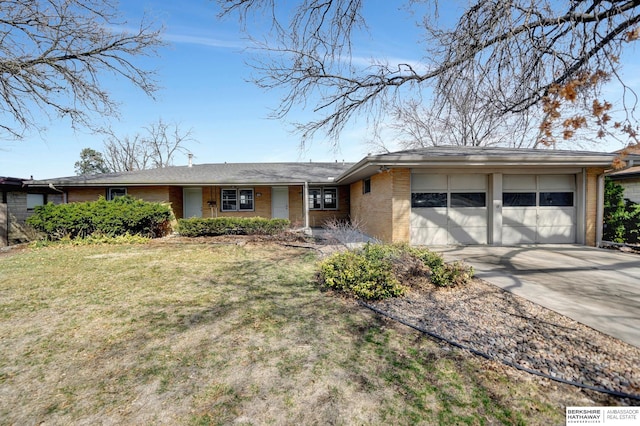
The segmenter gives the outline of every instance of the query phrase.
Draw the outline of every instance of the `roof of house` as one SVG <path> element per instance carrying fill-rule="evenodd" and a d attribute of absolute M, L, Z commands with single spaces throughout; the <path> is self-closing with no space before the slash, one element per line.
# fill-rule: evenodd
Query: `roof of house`
<path fill-rule="evenodd" d="M 8 177 L 0 176 L 0 189 L 5 190 L 12 189 L 10 190 L 22 189 L 24 179 L 13 177 Z"/>
<path fill-rule="evenodd" d="M 334 183 L 335 179 L 354 164 L 338 162 L 331 163 L 228 163 L 206 164 L 187 166 L 173 166 L 162 168 L 116 173 L 76 176 L 39 180 L 27 181 L 29 186 L 46 186 L 50 184 L 61 187 L 68 186 L 107 186 L 122 185 L 133 186 L 156 185 L 171 185 L 192 186 L 217 184 L 232 185 L 297 184 L 308 182 L 314 184 Z"/>
<path fill-rule="evenodd" d="M 533 167 L 605 167 L 610 166 L 617 154 L 599 152 L 541 149 L 525 149 L 490 147 L 437 146 L 376 155 L 369 155 L 356 164 L 339 178 L 339 182 L 350 183 L 390 167 L 445 167 L 443 168 L 477 166 L 488 167 L 502 167 L 522 168 Z"/>
<path fill-rule="evenodd" d="M 348 184 L 370 176 L 386 168 L 395 167 L 408 167 L 412 168 L 429 167 L 444 168 L 477 166 L 482 167 L 520 168 L 535 167 L 608 167 L 618 154 L 597 152 L 541 149 L 523 149 L 483 147 L 440 146 L 367 156 L 357 163 L 336 162 L 332 163 L 225 163 L 178 166 L 128 172 L 67 177 L 51 179 L 26 181 L 27 185 L 37 187 L 53 185 L 57 187 L 74 186 L 120 186 L 171 185 L 187 186 L 220 185 L 277 185 L 300 184 L 306 182 L 313 184 Z M 640 156 L 630 155 L 631 159 L 640 163 Z"/>

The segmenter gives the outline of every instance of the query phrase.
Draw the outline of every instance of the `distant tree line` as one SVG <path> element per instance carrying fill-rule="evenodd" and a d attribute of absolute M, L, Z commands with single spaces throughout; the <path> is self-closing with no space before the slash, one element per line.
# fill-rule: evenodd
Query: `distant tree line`
<path fill-rule="evenodd" d="M 85 175 L 116 172 L 122 172 L 164 167 L 172 165 L 176 154 L 180 153 L 187 154 L 191 151 L 185 145 L 192 140 L 192 130 L 182 130 L 177 123 L 169 124 L 160 119 L 156 122 L 143 128 L 143 132 L 133 135 L 117 136 L 113 131 L 105 141 L 103 150 L 99 151 L 91 148 L 84 148 L 80 154 L 80 160 L 75 163 L 75 174 L 80 175 Z"/>

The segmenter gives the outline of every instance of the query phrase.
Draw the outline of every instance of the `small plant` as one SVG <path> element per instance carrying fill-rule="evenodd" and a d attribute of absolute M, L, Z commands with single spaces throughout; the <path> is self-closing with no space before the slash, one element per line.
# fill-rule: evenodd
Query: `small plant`
<path fill-rule="evenodd" d="M 359 298 L 374 300 L 400 296 L 406 293 L 409 287 L 419 287 L 429 279 L 437 287 L 450 287 L 467 284 L 473 276 L 472 268 L 461 263 L 446 264 L 440 254 L 424 249 L 412 248 L 405 244 L 367 244 L 360 248 L 337 253 L 322 262 L 318 276 L 320 283 L 328 287 Z"/>
<path fill-rule="evenodd" d="M 472 267 L 464 264 L 461 262 L 457 261 L 450 264 L 444 264 L 438 268 L 432 269 L 431 282 L 438 287 L 452 287 L 467 284 L 473 277 L 474 272 Z"/>
<path fill-rule="evenodd" d="M 341 244 L 348 248 L 354 244 L 366 242 L 368 238 L 363 231 L 361 222 L 352 219 L 350 220 L 339 219 L 335 217 L 324 222 L 323 228 L 326 232 L 328 239 L 333 243 Z"/>

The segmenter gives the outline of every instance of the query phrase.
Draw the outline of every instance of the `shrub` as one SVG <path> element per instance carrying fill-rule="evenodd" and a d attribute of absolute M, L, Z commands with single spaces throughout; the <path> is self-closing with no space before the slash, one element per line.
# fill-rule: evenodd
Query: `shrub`
<path fill-rule="evenodd" d="M 603 239 L 606 241 L 635 244 L 640 242 L 639 227 L 640 229 L 640 205 L 623 198 L 624 190 L 622 186 L 607 178 L 605 182 L 604 215 L 604 224 Z"/>
<path fill-rule="evenodd" d="M 405 244 L 368 244 L 361 248 L 337 253 L 333 255 L 321 263 L 318 278 L 321 284 L 331 288 L 359 298 L 374 300 L 403 295 L 410 286 L 415 286 L 429 278 L 434 285 L 441 287 L 448 287 L 467 284 L 473 276 L 472 268 L 458 262 L 451 264 L 446 264 L 440 254 L 424 249 L 412 248 Z"/>
<path fill-rule="evenodd" d="M 382 252 L 375 250 L 348 250 L 333 255 L 321 264 L 320 275 L 323 284 L 330 288 L 338 290 L 359 298 L 374 300 L 403 295 L 407 289 L 393 276 L 390 263 L 379 256 Z M 370 244 L 364 247 L 371 247 Z"/>
<path fill-rule="evenodd" d="M 170 230 L 170 222 L 173 216 L 170 208 L 167 204 L 146 202 L 125 195 L 109 202 L 102 197 L 96 201 L 55 205 L 51 203 L 36 207 L 33 215 L 27 219 L 27 223 L 37 230 L 45 233 L 49 239 L 57 240 L 64 237 L 75 238 L 83 238 L 94 235 L 111 237 L 129 235 L 138 235 L 146 237 L 158 237 L 166 235 Z"/>
<path fill-rule="evenodd" d="M 431 282 L 438 287 L 452 287 L 467 284 L 473 277 L 473 268 L 462 263 L 462 262 L 457 261 L 450 264 L 444 264 L 438 268 L 432 269 Z"/>
<path fill-rule="evenodd" d="M 223 217 L 217 218 L 200 218 L 178 219 L 178 231 L 181 235 L 189 237 L 231 235 L 274 235 L 285 231 L 290 225 L 290 221 L 286 219 L 267 219 L 259 217 L 245 218 Z"/>

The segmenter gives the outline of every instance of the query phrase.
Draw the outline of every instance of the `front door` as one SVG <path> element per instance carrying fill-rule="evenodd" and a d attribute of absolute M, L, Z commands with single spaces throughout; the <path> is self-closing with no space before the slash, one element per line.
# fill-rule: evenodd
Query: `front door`
<path fill-rule="evenodd" d="M 198 187 L 188 187 L 183 189 L 183 217 L 186 218 L 198 217 L 198 218 L 202 217 L 202 188 Z"/>
<path fill-rule="evenodd" d="M 272 218 L 276 218 L 289 219 L 289 191 L 288 187 L 272 187 Z"/>

